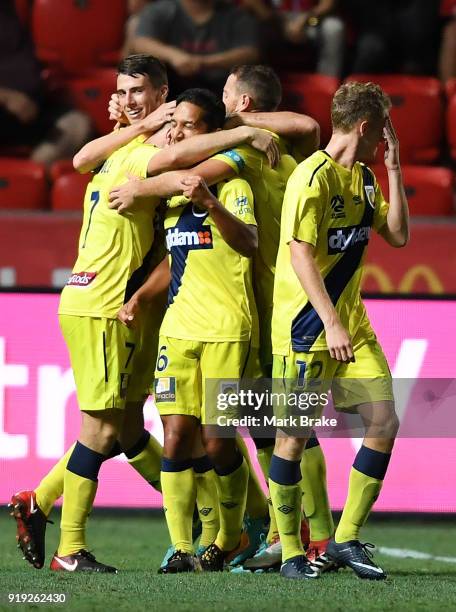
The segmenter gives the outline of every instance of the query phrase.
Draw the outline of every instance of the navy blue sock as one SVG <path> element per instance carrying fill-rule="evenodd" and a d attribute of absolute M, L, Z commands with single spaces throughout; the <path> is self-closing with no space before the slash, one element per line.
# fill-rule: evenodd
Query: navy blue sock
<path fill-rule="evenodd" d="M 300 461 L 292 461 L 281 458 L 273 454 L 271 460 L 269 476 L 271 480 L 278 484 L 287 485 L 295 485 L 301 480 L 302 476 L 301 477 Z"/>
<path fill-rule="evenodd" d="M 193 460 L 191 459 L 177 461 L 163 457 L 162 456 L 161 470 L 164 472 L 177 472 L 186 470 L 193 467 Z"/>
<path fill-rule="evenodd" d="M 199 473 L 201 474 L 213 469 L 213 466 L 207 455 L 204 455 L 204 456 L 196 458 L 193 459 L 193 469 L 195 473 Z"/>
<path fill-rule="evenodd" d="M 142 452 L 147 445 L 149 441 L 150 437 L 150 433 L 144 429 L 140 437 L 136 443 L 129 449 L 124 451 L 125 454 L 128 459 L 132 459 Z"/>
<path fill-rule="evenodd" d="M 360 472 L 370 477 L 383 481 L 385 477 L 389 462 L 391 457 L 391 453 L 385 453 L 368 448 L 363 445 L 358 452 L 353 463 L 353 467 Z"/>
<path fill-rule="evenodd" d="M 67 465 L 66 469 L 84 478 L 97 482 L 98 478 L 98 474 L 101 466 L 106 457 L 103 455 L 85 446 L 78 441 L 77 441 Z"/>

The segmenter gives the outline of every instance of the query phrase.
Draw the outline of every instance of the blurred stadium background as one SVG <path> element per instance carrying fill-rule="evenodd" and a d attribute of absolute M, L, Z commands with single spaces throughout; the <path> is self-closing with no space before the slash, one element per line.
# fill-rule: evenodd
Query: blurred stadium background
<path fill-rule="evenodd" d="M 330 99 L 343 79 L 370 80 L 379 83 L 392 98 L 392 118 L 401 142 L 401 160 L 412 220 L 411 240 L 406 249 L 392 250 L 376 236 L 371 242 L 363 284 L 369 312 L 396 379 L 456 379 L 456 244 L 455 187 L 456 141 L 456 74 L 447 79 L 438 74 L 437 59 L 444 32 L 456 14 L 456 1 L 435 2 L 439 35 L 435 44 L 434 74 L 354 74 L 351 69 L 359 32 L 343 0 L 338 4 L 347 25 L 346 54 L 341 77 L 318 74 L 312 67 L 312 58 L 288 56 L 277 61 L 284 89 L 283 109 L 305 112 L 320 121 L 323 147 L 330 136 Z M 61 159 L 48 166 L 30 159 L 30 146 L 10 146 L 0 140 L 0 385 L 0 503 L 7 503 L 13 491 L 31 487 L 55 462 L 75 437 L 79 419 L 67 354 L 58 329 L 56 313 L 59 290 L 67 280 L 74 259 L 81 220 L 81 203 L 89 177 L 74 173 L 70 159 Z M 90 116 L 92 137 L 113 129 L 107 114 L 107 102 L 115 87 L 115 64 L 121 56 L 129 10 L 136 3 L 122 0 L 14 0 L 23 28 L 30 34 L 41 68 L 47 99 L 62 100 Z M 456 428 L 434 431 L 429 423 L 429 439 L 400 437 L 377 511 L 412 513 L 456 513 Z M 141 508 L 161 507 L 161 498 L 128 469 L 120 457 L 103 466 L 97 506 Z M 359 440 L 341 439 L 321 441 L 327 454 L 330 497 L 335 511 L 343 506 L 349 468 Z M 418 403 L 420 419 L 438 411 L 454 409 L 447 393 L 445 402 L 430 400 L 423 408 L 425 393 L 412 387 L 400 396 L 400 409 L 413 421 Z M 431 548 L 411 534 L 401 545 L 438 554 L 444 535 Z M 162 430 L 151 403 L 147 407 L 147 422 L 153 434 L 160 439 Z M 385 194 L 389 191 L 380 153 L 374 169 Z M 407 529 L 399 526 L 394 538 Z"/>

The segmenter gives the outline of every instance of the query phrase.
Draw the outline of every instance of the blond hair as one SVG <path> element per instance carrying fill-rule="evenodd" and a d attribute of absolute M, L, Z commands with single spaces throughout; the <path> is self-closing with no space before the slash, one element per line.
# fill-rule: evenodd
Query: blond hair
<path fill-rule="evenodd" d="M 336 92 L 333 98 L 331 108 L 331 117 L 333 129 L 344 132 L 349 132 L 358 121 L 365 119 L 377 122 L 383 121 L 391 107 L 391 101 L 388 95 L 382 90 L 380 86 L 372 82 L 364 83 L 354 81 L 342 85 Z"/>

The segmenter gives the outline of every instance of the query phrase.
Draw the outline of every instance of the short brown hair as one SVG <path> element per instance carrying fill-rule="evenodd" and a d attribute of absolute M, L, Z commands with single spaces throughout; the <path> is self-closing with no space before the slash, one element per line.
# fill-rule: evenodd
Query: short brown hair
<path fill-rule="evenodd" d="M 117 70 L 118 74 L 124 74 L 130 76 L 136 77 L 140 74 L 148 77 L 153 87 L 157 89 L 165 85 L 168 85 L 168 79 L 165 65 L 156 57 L 146 54 L 134 54 L 122 59 L 118 65 Z"/>
<path fill-rule="evenodd" d="M 383 120 L 391 107 L 391 102 L 389 96 L 382 90 L 380 86 L 372 82 L 364 83 L 354 81 L 343 84 L 336 92 L 333 98 L 331 108 L 331 117 L 333 129 L 348 133 L 358 121 L 363 119 L 367 119 L 379 122 Z"/>
<path fill-rule="evenodd" d="M 245 88 L 245 91 L 253 101 L 255 108 L 254 110 L 268 112 L 275 111 L 281 102 L 282 94 L 282 88 L 280 80 L 277 74 L 270 66 L 264 65 L 241 65 L 233 68 L 230 73 L 236 76 L 238 83 Z"/>

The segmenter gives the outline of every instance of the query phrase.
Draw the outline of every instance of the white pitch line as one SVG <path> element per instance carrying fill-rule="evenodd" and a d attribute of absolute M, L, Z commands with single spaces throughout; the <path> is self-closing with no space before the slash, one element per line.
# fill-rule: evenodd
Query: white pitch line
<path fill-rule="evenodd" d="M 382 547 L 378 547 L 379 553 L 392 557 L 403 558 L 409 558 L 425 560 L 432 560 L 439 561 L 447 563 L 456 563 L 456 557 L 436 556 L 418 551 L 414 550 L 397 548 Z"/>

